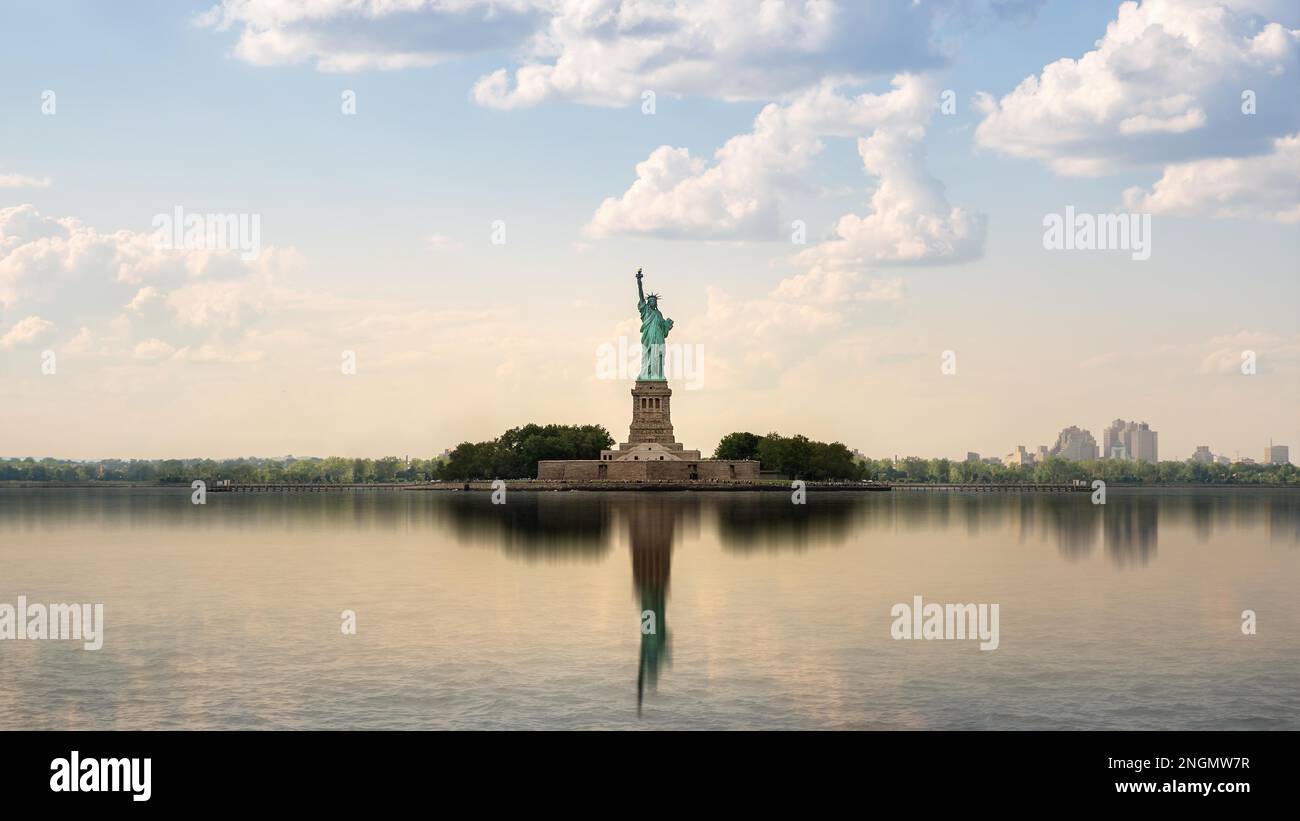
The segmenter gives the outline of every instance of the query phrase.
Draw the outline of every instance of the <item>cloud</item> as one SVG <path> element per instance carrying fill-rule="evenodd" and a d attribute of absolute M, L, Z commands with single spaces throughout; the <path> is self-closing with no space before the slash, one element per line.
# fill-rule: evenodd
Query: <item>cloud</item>
<path fill-rule="evenodd" d="M 1244 219 L 1293 224 L 1300 223 L 1300 132 L 1276 140 L 1270 153 L 1252 157 L 1208 159 L 1166 166 L 1161 177 L 1149 192 L 1137 186 L 1126 190 L 1124 196 L 1125 207 L 1134 211 L 1185 216 L 1206 216 L 1218 218 Z"/>
<path fill-rule="evenodd" d="M 1200 345 L 1196 351 L 1200 358 L 1198 372 L 1206 374 L 1240 374 L 1243 363 L 1243 352 L 1254 352 L 1257 373 L 1294 371 L 1300 360 L 1300 334 L 1289 338 L 1266 332 L 1242 330 L 1234 334 L 1221 335 L 1210 339 Z"/>
<path fill-rule="evenodd" d="M 888 92 L 845 97 L 830 80 L 806 91 L 787 104 L 770 104 L 759 114 L 751 131 L 728 140 L 709 165 L 680 147 L 661 146 L 636 167 L 637 178 L 621 197 L 605 199 L 584 230 L 593 237 L 627 234 L 712 240 L 773 239 L 784 235 L 777 202 L 822 149 L 821 137 L 848 137 L 870 132 L 871 136 L 857 141 L 866 172 L 878 180 L 868 216 L 844 215 L 836 225 L 835 238 L 798 255 L 802 265 L 842 269 L 879 264 L 950 263 L 976 258 L 982 253 L 986 229 L 985 217 L 948 205 L 942 184 L 925 170 L 923 143 L 926 124 L 935 111 L 937 87 L 932 79 L 899 74 Z"/>
<path fill-rule="evenodd" d="M 904 293 L 904 283 L 900 277 L 872 280 L 863 287 L 863 275 L 849 271 L 828 271 L 820 267 L 815 267 L 809 272 L 783 279 L 771 293 L 773 298 L 789 302 L 820 306 L 839 305 L 847 303 L 892 302 L 902 301 Z"/>
<path fill-rule="evenodd" d="M 1039 0 L 979 0 L 914 3 L 819 0 L 718 0 L 708 3 L 678 3 L 665 0 L 453 0 L 449 2 L 358 0 L 319 0 L 310 4 L 271 0 L 225 0 L 200 17 L 201 26 L 240 30 L 236 56 L 259 65 L 313 61 L 323 71 L 429 65 L 451 56 L 498 49 L 513 53 L 518 65 L 490 72 L 475 83 L 473 98 L 485 107 L 514 108 L 555 100 L 614 106 L 642 101 L 644 93 L 730 100 L 774 100 L 756 118 L 752 132 L 729 139 L 708 162 L 683 148 L 662 145 L 636 166 L 636 179 L 622 195 L 604 200 L 584 230 L 595 238 L 621 234 L 700 239 L 776 238 L 779 234 L 778 194 L 802 184 L 798 177 L 821 150 L 823 137 L 861 137 L 889 124 L 923 124 L 934 106 L 934 83 L 915 74 L 945 64 L 932 38 L 943 19 L 1027 19 L 1037 11 Z M 925 193 L 936 189 L 919 178 L 910 185 L 891 184 L 882 201 L 894 210 L 861 227 L 888 222 L 890 249 L 866 253 L 872 258 L 908 261 L 978 254 L 983 225 L 961 210 L 925 211 L 920 205 L 887 201 L 891 190 Z M 890 92 L 847 97 L 836 91 L 881 74 L 899 74 Z M 435 250 L 447 247 L 445 237 L 430 240 Z M 840 238 L 853 244 L 847 220 Z M 906 236 L 902 220 L 910 220 L 915 236 Z"/>
<path fill-rule="evenodd" d="M 1300 79 L 1300 29 L 1290 29 L 1263 16 L 1278 11 L 1275 3 L 1242 0 L 1149 0 L 1123 3 L 1094 49 L 1077 59 L 1065 57 L 1050 64 L 997 101 L 986 95 L 977 98 L 977 107 L 986 112 L 975 133 L 977 145 L 1008 155 L 1039 160 L 1061 175 L 1102 175 L 1131 168 L 1217 157 L 1258 155 L 1268 151 L 1274 139 L 1300 129 L 1300 106 L 1295 105 L 1295 89 Z M 1255 96 L 1257 114 L 1243 114 L 1242 94 L 1248 90 Z"/>
<path fill-rule="evenodd" d="M 20 245 L 48 238 L 67 238 L 71 229 L 68 223 L 43 217 L 33 205 L 25 204 L 12 207 L 0 209 L 0 252 L 7 254 Z"/>
<path fill-rule="evenodd" d="M 987 223 L 986 216 L 948 205 L 943 184 L 924 170 L 923 129 L 899 129 L 882 128 L 869 138 L 858 140 L 859 153 L 867 172 L 879 179 L 872 197 L 870 213 L 863 217 L 850 214 L 841 218 L 835 228 L 835 238 L 803 251 L 797 258 L 805 264 L 840 269 L 874 265 L 955 263 L 978 258 L 983 252 Z"/>
<path fill-rule="evenodd" d="M 32 315 L 25 318 L 16 323 L 0 339 L 0 348 L 7 349 L 32 341 L 50 329 L 54 327 L 54 323 L 38 316 Z"/>
<path fill-rule="evenodd" d="M 427 242 L 430 249 L 434 251 L 439 252 L 459 250 L 463 247 L 461 243 L 445 235 L 436 233 L 429 236 Z"/>
<path fill-rule="evenodd" d="M 269 295 L 269 281 L 260 277 L 253 277 L 234 281 L 208 282 L 197 283 L 173 290 L 166 298 L 166 303 L 179 325 L 200 328 L 239 328 L 249 316 L 264 312 Z"/>
<path fill-rule="evenodd" d="M 1088 358 L 1080 363 L 1082 368 L 1152 372 L 1171 374 L 1213 374 L 1240 375 L 1246 351 L 1254 353 L 1257 372 L 1263 374 L 1295 371 L 1300 363 L 1300 335 L 1284 336 L 1271 332 L 1244 329 L 1197 341 L 1102 353 Z"/>
<path fill-rule="evenodd" d="M 222 344 L 270 315 L 295 319 L 328 316 L 329 325 L 376 336 L 386 325 L 381 321 L 372 330 L 364 324 L 377 315 L 393 322 L 407 322 L 423 331 L 444 321 L 456 322 L 455 315 L 430 322 L 402 304 L 341 299 L 316 291 L 296 290 L 276 283 L 278 279 L 305 273 L 305 259 L 293 248 L 265 247 L 256 260 L 244 262 L 236 252 L 159 248 L 151 233 L 122 230 L 104 233 L 75 219 L 44 216 L 29 204 L 0 210 L 0 302 L 6 311 L 19 307 L 50 316 L 48 310 L 66 315 L 53 317 L 69 327 L 80 327 L 78 348 L 94 342 L 128 344 L 125 353 L 133 353 L 135 342 L 166 338 L 188 351 L 184 358 L 213 359 L 205 345 Z M 483 319 L 464 311 L 466 324 Z"/>
<path fill-rule="evenodd" d="M 889 92 L 848 97 L 841 94 L 831 79 L 803 92 L 787 104 L 769 104 L 758 115 L 750 132 L 730 138 L 716 153 L 712 165 L 691 155 L 687 149 L 661 146 L 635 167 L 637 178 L 622 196 L 608 198 L 601 204 L 584 230 L 589 236 L 604 237 L 616 234 L 636 234 L 677 238 L 718 239 L 775 238 L 782 233 L 776 201 L 783 189 L 790 187 L 823 149 L 822 137 L 853 137 L 890 124 L 914 124 L 926 121 L 935 106 L 937 89 L 932 81 L 913 75 L 898 75 Z"/>
<path fill-rule="evenodd" d="M 0 173 L 0 188 L 49 188 L 52 184 L 52 180 L 48 177 L 43 177 L 39 178 L 13 173 Z"/>
<path fill-rule="evenodd" d="M 924 130 L 937 105 L 937 86 L 932 78 L 899 74 L 887 93 L 844 96 L 832 79 L 824 82 L 784 104 L 766 105 L 749 132 L 732 138 L 716 152 L 711 165 L 683 150 L 663 145 L 637 166 L 637 179 L 621 197 L 605 199 L 584 230 L 595 238 L 621 234 L 712 240 L 774 239 L 784 234 L 777 204 L 822 149 L 821 138 L 872 135 L 857 141 L 865 171 L 877 181 L 867 216 L 847 214 L 837 222 L 834 237 L 795 256 L 804 272 L 782 281 L 765 300 L 747 306 L 745 316 L 762 316 L 765 323 L 793 321 L 800 326 L 836 326 L 842 321 L 841 307 L 902 300 L 902 279 L 866 279 L 867 271 L 876 266 L 956 263 L 980 257 L 985 243 L 986 217 L 949 205 L 942 184 L 925 170 Z"/>
<path fill-rule="evenodd" d="M 312 62 L 322 72 L 351 72 L 371 69 L 388 70 L 428 67 L 450 59 L 494 51 L 516 49 L 543 28 L 551 3 L 540 0 L 315 0 L 309 4 L 292 0 L 223 0 L 196 18 L 197 25 L 222 30 L 238 29 L 239 35 L 232 53 L 239 59 L 257 66 L 285 65 Z"/>
<path fill-rule="evenodd" d="M 203 363 L 245 363 L 263 361 L 265 353 L 259 350 L 232 350 L 211 344 L 204 344 L 196 347 L 186 346 L 175 351 L 171 356 L 172 361 L 187 361 Z"/>
<path fill-rule="evenodd" d="M 95 341 L 95 335 L 88 327 L 82 326 L 74 337 L 66 343 L 63 349 L 65 353 L 76 354 L 90 353 Z"/>
<path fill-rule="evenodd" d="M 882 2 L 807 2 L 803 0 L 772 0 L 757 5 L 750 0 L 715 0 L 704 3 L 631 2 L 572 0 L 556 4 L 545 29 L 533 37 L 514 73 L 502 68 L 478 80 L 473 97 L 482 105 L 504 108 L 532 105 L 554 98 L 599 105 L 620 105 L 639 100 L 646 89 L 658 94 L 697 95 L 728 100 L 767 100 L 798 91 L 831 75 L 856 77 L 933 67 L 941 63 L 929 40 L 937 4 Z"/>
<path fill-rule="evenodd" d="M 145 286 L 140 288 L 130 302 L 124 306 L 127 310 L 138 313 L 146 308 L 147 306 L 160 300 L 161 296 L 160 292 L 152 286 Z"/>
<path fill-rule="evenodd" d="M 299 314 L 314 297 L 275 286 L 275 277 L 302 271 L 303 261 L 295 249 L 265 248 L 256 260 L 244 262 L 235 251 L 160 248 L 151 233 L 122 230 L 105 233 L 74 219 L 47 217 L 28 204 L 0 210 L 0 308 L 35 313 L 9 332 L 0 347 L 9 348 L 56 324 L 80 330 L 62 349 L 70 354 L 91 354 L 124 360 L 154 361 L 172 357 L 178 361 L 241 363 L 258 360 L 264 355 L 259 347 L 242 342 L 254 324 L 272 312 Z"/>
<path fill-rule="evenodd" d="M 84 307 L 93 304 L 99 306 L 123 304 L 123 287 L 129 285 L 138 297 L 140 286 L 151 285 L 164 292 L 170 287 L 211 278 L 237 278 L 284 257 L 273 249 L 264 250 L 255 266 L 240 260 L 237 251 L 168 249 L 160 247 L 152 233 L 123 230 L 105 234 L 73 218 L 56 218 L 43 215 L 31 204 L 0 209 L 0 306 L 8 306 L 20 300 L 47 300 L 58 292 L 65 304 Z"/>
<path fill-rule="evenodd" d="M 150 361 L 164 359 L 172 355 L 175 350 L 173 346 L 157 338 L 150 338 L 135 345 L 132 357 L 138 360 Z"/>
<path fill-rule="evenodd" d="M 767 294 L 739 299 L 716 287 L 706 288 L 706 311 L 702 317 L 685 322 L 681 336 L 701 343 L 707 356 L 707 384 L 712 388 L 773 386 L 794 366 L 815 357 L 827 362 L 827 354 L 868 326 L 871 316 L 888 311 L 904 297 L 905 287 L 901 278 L 871 278 L 858 272 L 814 270 L 782 280 Z"/>
<path fill-rule="evenodd" d="M 115 313 L 123 307 L 133 316 L 143 316 L 151 305 L 164 305 L 179 324 L 196 327 L 233 327 L 262 311 L 275 275 L 300 268 L 301 258 L 294 249 L 264 248 L 256 260 L 245 262 L 234 250 L 172 249 L 160 247 L 152 233 L 128 231 L 101 232 L 74 219 L 46 217 L 29 204 L 0 210 L 0 306 L 56 303 L 60 309 L 83 318 Z"/>
<path fill-rule="evenodd" d="M 949 7 L 962 8 L 965 3 L 903 3 L 892 0 L 837 2 L 833 0 L 716 0 L 706 3 L 682 3 L 665 0 L 318 0 L 308 3 L 279 0 L 224 0 L 196 18 L 198 26 L 238 31 L 233 56 L 257 66 L 311 63 L 324 72 L 428 67 L 447 60 L 491 53 L 508 54 L 514 64 L 482 75 L 473 88 L 474 99 L 486 107 L 513 108 L 558 99 L 597 105 L 620 105 L 640 100 L 644 90 L 671 95 L 699 95 L 728 99 L 769 100 L 814 84 L 827 75 L 862 76 L 932 67 L 943 63 L 930 40 L 934 24 Z"/>

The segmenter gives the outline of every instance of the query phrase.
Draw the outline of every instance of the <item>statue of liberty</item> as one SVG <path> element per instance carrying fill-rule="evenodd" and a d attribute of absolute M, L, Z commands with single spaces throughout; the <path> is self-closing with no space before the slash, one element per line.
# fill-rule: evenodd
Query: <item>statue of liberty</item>
<path fill-rule="evenodd" d="M 643 275 L 640 267 L 636 274 L 639 299 L 638 308 L 642 322 L 641 327 L 641 370 L 637 381 L 666 381 L 664 370 L 664 361 L 666 338 L 673 326 L 673 320 L 664 318 L 657 306 L 659 295 L 652 292 L 648 297 L 644 294 L 642 284 Z"/>

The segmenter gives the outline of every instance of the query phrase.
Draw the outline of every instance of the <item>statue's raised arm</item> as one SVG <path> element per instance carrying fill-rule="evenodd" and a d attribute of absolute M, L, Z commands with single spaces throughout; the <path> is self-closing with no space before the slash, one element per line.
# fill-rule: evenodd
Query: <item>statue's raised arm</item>
<path fill-rule="evenodd" d="M 643 291 L 642 279 L 643 279 L 642 269 L 639 267 L 636 273 L 636 277 L 638 292 L 638 308 L 645 303 L 645 299 Z"/>

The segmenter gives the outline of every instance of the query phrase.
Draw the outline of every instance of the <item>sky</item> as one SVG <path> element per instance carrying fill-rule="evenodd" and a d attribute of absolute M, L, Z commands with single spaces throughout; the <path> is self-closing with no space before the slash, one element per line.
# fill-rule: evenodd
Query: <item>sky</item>
<path fill-rule="evenodd" d="M 1282 0 L 1147 0 L 1137 3 L 1037 0 L 655 2 L 651 0 L 251 0 L 100 3 L 55 1 L 0 10 L 0 457 L 426 456 L 527 423 L 603 424 L 619 442 L 626 439 L 632 375 L 601 367 L 611 348 L 639 344 L 635 272 L 639 267 L 694 366 L 670 381 L 677 440 L 708 453 L 728 431 L 800 433 L 880 456 L 962 457 L 1050 444 L 1070 424 L 1101 434 L 1115 417 L 1148 422 L 1158 433 L 1161 459 L 1187 459 L 1196 447 L 1259 460 L 1268 441 L 1300 447 L 1300 5 Z M 1052 241 L 1050 223 L 1070 213 L 1135 228 L 1115 249 Z M 188 237 L 167 227 L 180 216 L 242 218 L 245 232 Z"/>

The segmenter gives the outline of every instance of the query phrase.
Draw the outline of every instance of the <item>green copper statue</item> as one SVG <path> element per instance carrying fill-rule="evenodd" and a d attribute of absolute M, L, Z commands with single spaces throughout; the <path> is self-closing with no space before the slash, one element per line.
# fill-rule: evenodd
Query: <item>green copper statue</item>
<path fill-rule="evenodd" d="M 643 275 L 641 269 L 637 270 L 636 277 L 639 297 L 638 308 L 642 322 L 641 329 L 642 367 L 637 381 L 666 381 L 664 370 L 664 359 L 666 339 L 673 326 L 673 320 L 664 318 L 657 306 L 659 295 L 652 292 L 648 297 L 643 293 L 642 283 Z"/>

